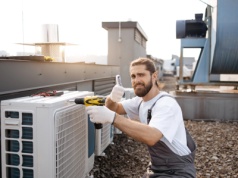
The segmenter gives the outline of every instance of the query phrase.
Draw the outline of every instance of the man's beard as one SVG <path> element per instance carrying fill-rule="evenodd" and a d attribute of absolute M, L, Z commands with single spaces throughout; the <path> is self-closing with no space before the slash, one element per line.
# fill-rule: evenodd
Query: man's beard
<path fill-rule="evenodd" d="M 134 91 L 136 95 L 140 97 L 144 97 L 151 89 L 153 84 L 152 83 L 152 78 L 149 83 L 146 85 L 143 83 L 138 83 L 134 85 Z M 139 85 L 144 86 L 144 88 L 137 88 L 136 90 L 136 86 Z"/>

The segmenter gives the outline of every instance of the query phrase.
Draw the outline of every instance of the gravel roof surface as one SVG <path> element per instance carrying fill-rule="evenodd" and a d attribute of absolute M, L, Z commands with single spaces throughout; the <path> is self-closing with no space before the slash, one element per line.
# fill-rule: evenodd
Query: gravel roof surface
<path fill-rule="evenodd" d="M 197 178 L 238 178 L 238 122 L 210 122 L 186 120 L 185 125 L 196 142 L 197 148 L 195 160 L 195 164 L 197 172 Z M 105 152 L 106 156 L 99 156 L 95 157 L 94 167 L 90 173 L 96 178 L 138 178 L 142 177 L 150 160 L 146 145 L 136 141 L 122 133 L 114 135 L 113 143 L 106 148 Z M 169 91 L 174 89 L 175 85 L 174 78 L 168 77 L 165 80 L 165 86 L 162 90 Z"/>

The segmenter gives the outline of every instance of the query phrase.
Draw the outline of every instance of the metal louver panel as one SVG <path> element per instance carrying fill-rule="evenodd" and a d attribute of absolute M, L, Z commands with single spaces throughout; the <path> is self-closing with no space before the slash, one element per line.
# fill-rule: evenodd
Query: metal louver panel
<path fill-rule="evenodd" d="M 96 96 L 97 95 L 106 95 L 110 94 L 110 93 L 112 89 L 115 84 L 115 77 L 111 78 L 109 78 L 97 80 L 94 81 L 93 86 L 93 90 Z"/>

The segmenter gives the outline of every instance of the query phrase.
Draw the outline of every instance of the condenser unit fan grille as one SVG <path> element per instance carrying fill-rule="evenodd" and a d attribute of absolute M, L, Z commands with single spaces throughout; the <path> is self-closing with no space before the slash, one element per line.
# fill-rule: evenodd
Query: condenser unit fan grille
<path fill-rule="evenodd" d="M 56 144 L 56 177 L 59 178 L 83 177 L 85 168 L 86 154 L 86 135 L 85 137 L 86 131 L 86 120 L 85 107 L 77 105 L 64 110 L 61 110 L 55 114 L 55 128 L 56 134 L 55 132 Z"/>

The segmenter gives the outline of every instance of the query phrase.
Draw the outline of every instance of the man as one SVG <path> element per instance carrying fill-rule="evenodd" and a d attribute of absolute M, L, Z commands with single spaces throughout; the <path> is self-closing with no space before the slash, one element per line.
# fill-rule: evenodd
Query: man
<path fill-rule="evenodd" d="M 195 151 L 196 147 L 193 140 L 185 128 L 181 109 L 176 101 L 172 96 L 165 92 L 160 91 L 157 82 L 157 73 L 156 68 L 152 60 L 145 58 L 140 58 L 131 62 L 130 67 L 130 74 L 132 86 L 137 96 L 131 99 L 120 101 L 124 92 L 123 86 L 115 85 L 111 93 L 107 98 L 106 102 L 106 106 L 93 106 L 87 107 L 87 111 L 90 116 L 91 121 L 97 123 L 111 123 L 120 130 L 136 140 L 148 145 L 148 149 L 151 157 L 151 161 L 146 174 L 145 172 L 144 178 L 149 177 L 151 178 L 156 177 L 196 177 L 196 172 L 194 164 Z M 126 113 L 130 119 L 123 117 Z"/>

